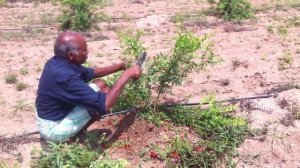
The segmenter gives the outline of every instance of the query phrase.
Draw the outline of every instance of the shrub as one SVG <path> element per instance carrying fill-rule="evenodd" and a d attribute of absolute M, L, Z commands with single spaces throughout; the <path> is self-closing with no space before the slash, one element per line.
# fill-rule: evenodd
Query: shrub
<path fill-rule="evenodd" d="M 139 80 L 133 81 L 129 81 L 131 82 L 127 85 L 126 85 L 122 93 L 118 99 L 118 103 L 114 106 L 115 110 L 117 110 L 126 108 L 139 107 L 145 107 L 150 102 L 150 98 L 151 92 L 148 78 L 147 74 L 141 76 Z M 142 32 L 140 31 L 135 32 L 137 33 L 123 32 L 119 32 L 119 38 L 121 41 L 121 46 L 123 49 L 124 59 L 129 63 L 127 64 L 132 64 L 134 60 L 136 60 L 138 56 L 141 52 L 145 51 L 145 48 L 140 41 L 140 37 L 142 36 Z M 119 77 L 120 77 L 121 73 L 117 73 L 112 76 L 107 78 L 107 85 L 112 86 Z"/>
<path fill-rule="evenodd" d="M 157 94 L 154 104 L 154 111 L 156 111 L 156 107 L 159 101 L 160 96 L 170 90 L 174 86 L 181 85 L 183 81 L 191 71 L 198 71 L 203 69 L 207 67 L 208 65 L 212 65 L 220 61 L 212 51 L 211 49 L 211 45 L 207 43 L 208 36 L 204 36 L 200 37 L 195 36 L 191 33 L 180 33 L 176 40 L 175 45 L 171 51 L 171 54 L 158 54 L 150 64 L 148 68 L 148 74 L 151 86 L 155 86 Z M 200 54 L 196 54 L 196 52 L 200 52 Z"/>
<path fill-rule="evenodd" d="M 226 20 L 243 20 L 252 17 L 253 13 L 253 9 L 251 3 L 250 3 L 246 0 L 219 0 L 219 2 L 209 0 L 207 1 L 211 4 L 217 3 L 217 9 L 223 16 Z"/>
<path fill-rule="evenodd" d="M 120 109 L 136 107 L 142 107 L 144 111 L 156 111 L 156 107 L 159 101 L 160 96 L 170 90 L 174 86 L 181 85 L 183 81 L 191 71 L 203 69 L 207 66 L 211 65 L 220 61 L 214 54 L 211 50 L 211 45 L 207 42 L 208 36 L 199 37 L 192 35 L 192 33 L 185 32 L 179 34 L 176 40 L 175 45 L 170 54 L 158 53 L 154 59 L 147 59 L 145 67 L 145 74 L 143 74 L 139 80 L 131 82 L 126 86 L 118 100 L 117 104 L 113 107 L 116 109 Z M 121 41 L 121 46 L 123 49 L 124 59 L 131 64 L 138 57 L 139 53 L 145 51 L 145 48 L 140 41 L 141 34 L 143 33 L 139 31 L 135 33 L 123 32 L 119 33 L 119 37 Z M 107 79 L 107 83 L 111 86 L 119 77 L 121 73 L 118 73 Z M 152 92 L 151 88 L 155 88 L 157 95 L 154 102 L 151 103 L 151 98 Z M 154 108 L 150 105 L 154 103 Z M 197 51 L 201 54 L 196 54 Z"/>
<path fill-rule="evenodd" d="M 77 31 L 85 31 L 89 29 L 94 21 L 95 21 L 95 13 L 91 12 L 96 9 L 96 5 L 102 5 L 106 1 L 102 0 L 62 0 L 63 9 L 62 10 L 63 15 L 61 16 L 60 20 L 62 29 L 71 29 Z"/>

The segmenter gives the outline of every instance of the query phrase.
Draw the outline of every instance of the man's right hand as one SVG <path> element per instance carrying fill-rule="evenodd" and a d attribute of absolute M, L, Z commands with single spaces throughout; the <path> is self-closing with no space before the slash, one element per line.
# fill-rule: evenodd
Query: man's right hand
<path fill-rule="evenodd" d="M 140 77 L 142 72 L 141 68 L 137 65 L 134 65 L 125 70 L 126 76 L 127 74 L 129 78 L 134 78 L 136 79 Z"/>

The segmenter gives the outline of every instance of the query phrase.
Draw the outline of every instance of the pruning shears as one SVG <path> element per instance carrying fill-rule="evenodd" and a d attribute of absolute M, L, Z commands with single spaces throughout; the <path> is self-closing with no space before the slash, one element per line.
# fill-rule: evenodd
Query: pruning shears
<path fill-rule="evenodd" d="M 142 52 L 139 56 L 137 60 L 136 59 L 136 64 L 140 67 L 142 67 L 142 65 L 146 58 L 147 52 Z"/>

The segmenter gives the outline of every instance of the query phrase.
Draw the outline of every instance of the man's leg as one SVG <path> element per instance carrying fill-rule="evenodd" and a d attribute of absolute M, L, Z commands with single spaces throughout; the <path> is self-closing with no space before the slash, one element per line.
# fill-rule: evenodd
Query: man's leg
<path fill-rule="evenodd" d="M 52 141 L 57 142 L 66 140 L 76 135 L 91 119 L 91 117 L 86 109 L 81 108 L 77 106 L 76 106 L 69 112 L 67 116 L 61 120 L 57 121 L 46 120 L 39 118 L 38 119 L 38 125 L 41 136 L 45 139 L 49 141 Z"/>
<path fill-rule="evenodd" d="M 98 88 L 101 92 L 103 92 L 107 94 L 110 90 L 110 89 L 103 80 L 98 79 L 94 81 L 94 84 L 96 84 Z M 89 126 L 92 125 L 92 124 L 100 119 L 100 113 L 95 113 L 92 117 L 91 115 L 91 119 L 79 133 L 79 134 L 83 132 L 81 131 L 86 131 Z"/>
<path fill-rule="evenodd" d="M 46 140 L 55 141 L 62 141 L 70 138 L 74 136 L 80 132 L 87 129 L 89 126 L 100 118 L 100 113 L 96 114 L 92 117 L 87 110 L 77 106 L 75 108 L 71 110 L 67 116 L 63 119 L 57 122 L 40 119 L 38 119 L 39 126 L 41 134 Z M 100 80 L 96 80 L 95 83 L 88 84 L 96 93 L 102 89 L 103 91 L 104 92 L 111 90 L 106 86 L 105 82 Z"/>

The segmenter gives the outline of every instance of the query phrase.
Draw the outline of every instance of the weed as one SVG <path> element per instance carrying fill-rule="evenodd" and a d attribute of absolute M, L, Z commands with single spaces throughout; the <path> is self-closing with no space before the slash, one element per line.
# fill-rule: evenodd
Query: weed
<path fill-rule="evenodd" d="M 29 74 L 28 69 L 25 67 L 24 67 L 20 69 L 20 74 L 24 76 Z"/>
<path fill-rule="evenodd" d="M 288 35 L 289 32 L 287 27 L 285 26 L 279 26 L 277 29 L 278 34 L 284 37 Z"/>
<path fill-rule="evenodd" d="M 164 122 L 167 118 L 166 114 L 162 112 L 159 112 L 159 111 L 155 113 L 150 113 L 146 110 L 143 112 L 142 110 L 141 117 L 154 124 L 157 126 L 161 126 L 165 123 Z"/>
<path fill-rule="evenodd" d="M 5 81 L 7 84 L 13 84 L 17 82 L 17 76 L 14 74 L 8 74 L 7 76 L 6 74 Z"/>
<path fill-rule="evenodd" d="M 31 163 L 31 167 L 33 168 L 56 167 L 56 168 L 65 167 L 78 167 L 101 168 L 111 167 L 120 168 L 125 168 L 129 165 L 127 161 L 123 159 L 112 160 L 105 158 L 101 155 L 101 151 L 97 151 L 93 150 L 90 146 L 84 146 L 76 142 L 72 144 L 62 143 L 54 144 L 56 143 L 49 142 L 49 146 L 44 151 L 40 151 L 40 156 L 36 159 L 32 159 Z M 100 155 L 100 160 L 99 158 Z"/>
<path fill-rule="evenodd" d="M 25 108 L 26 104 L 24 100 L 18 100 L 14 106 L 14 112 L 13 116 L 14 116 L 18 113 L 17 112 L 21 111 Z"/>
<path fill-rule="evenodd" d="M 148 154 L 148 150 L 144 149 L 141 151 L 140 150 L 139 157 L 142 158 L 143 161 L 147 161 L 151 158 L 146 154 Z"/>
<path fill-rule="evenodd" d="M 21 91 L 26 89 L 28 86 L 26 83 L 20 82 L 18 84 L 17 82 L 16 89 L 17 91 Z"/>
<path fill-rule="evenodd" d="M 112 146 L 113 147 L 119 148 L 123 148 L 124 147 L 125 148 L 129 146 L 130 144 L 130 143 L 127 139 L 125 140 L 119 140 L 113 143 Z"/>
<path fill-rule="evenodd" d="M 69 145 L 65 143 L 61 143 L 57 144 L 50 142 L 49 141 L 49 145 L 47 153 L 46 153 L 42 151 L 40 154 L 40 158 L 36 159 L 31 162 L 31 167 L 34 168 L 55 167 L 88 167 L 90 166 L 92 162 L 96 160 L 99 153 L 95 151 L 93 151 L 88 147 L 82 145 L 78 143 L 71 144 Z"/>
<path fill-rule="evenodd" d="M 274 33 L 273 26 L 272 25 L 268 25 L 267 28 L 267 32 L 272 33 Z"/>
<path fill-rule="evenodd" d="M 167 147 L 164 149 L 156 144 L 151 144 L 149 152 L 149 157 L 152 159 L 166 160 L 168 155 L 169 151 L 168 147 Z"/>
<path fill-rule="evenodd" d="M 281 70 L 285 70 L 289 68 L 291 68 L 289 67 L 293 64 L 294 60 L 294 56 L 289 52 L 285 52 L 287 53 L 284 53 L 284 55 L 278 59 L 278 69 Z"/>
<path fill-rule="evenodd" d="M 106 143 L 107 142 L 106 138 L 106 134 L 104 133 L 105 134 L 101 134 L 98 132 L 88 132 L 84 135 L 86 135 L 85 143 L 89 145 L 90 147 L 94 149 L 97 148 L 98 148 L 99 145 L 103 143 Z"/>
<path fill-rule="evenodd" d="M 21 99 L 19 101 L 18 99 L 15 105 L 13 105 L 13 108 L 12 117 L 19 116 L 21 116 L 25 114 L 25 112 L 35 112 L 36 110 L 34 105 L 25 101 L 26 100 Z M 28 113 L 31 114 L 33 113 Z"/>

